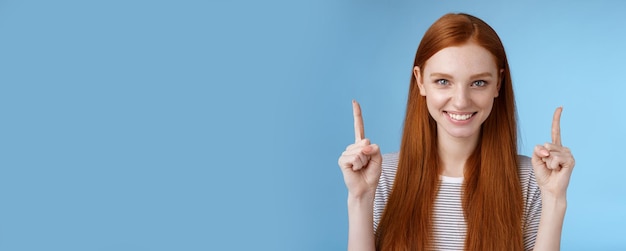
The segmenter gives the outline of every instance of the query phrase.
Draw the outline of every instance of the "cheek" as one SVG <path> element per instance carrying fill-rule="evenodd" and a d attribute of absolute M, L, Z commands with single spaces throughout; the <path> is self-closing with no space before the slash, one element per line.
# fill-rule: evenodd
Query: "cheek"
<path fill-rule="evenodd" d="M 489 94 L 490 95 L 481 95 L 477 97 L 474 99 L 474 103 L 478 106 L 484 108 L 491 108 L 495 102 L 494 98 L 493 96 Z"/>
<path fill-rule="evenodd" d="M 442 111 L 446 106 L 449 100 L 449 98 L 444 95 L 440 93 L 433 92 L 429 92 L 429 95 L 424 98 L 426 98 L 426 102 L 427 108 L 429 113 L 432 118 L 438 121 L 439 119 L 442 115 Z"/>
<path fill-rule="evenodd" d="M 429 96 L 426 96 L 426 100 L 427 106 L 429 111 L 438 110 L 442 108 L 446 103 L 447 102 L 447 98 L 439 93 L 435 92 L 429 92 Z"/>

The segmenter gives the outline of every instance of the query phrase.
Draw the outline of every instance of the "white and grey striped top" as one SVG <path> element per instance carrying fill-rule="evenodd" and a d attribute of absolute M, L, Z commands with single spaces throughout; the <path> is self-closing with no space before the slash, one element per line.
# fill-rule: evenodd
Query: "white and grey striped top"
<path fill-rule="evenodd" d="M 463 178 L 441 176 L 440 188 L 434 206 L 433 226 L 434 236 L 434 243 L 436 250 L 463 250 L 466 232 L 466 223 L 463 215 L 461 198 Z M 530 158 L 525 156 L 520 156 L 519 171 L 524 203 L 523 224 L 524 246 L 525 250 L 532 250 L 534 245 L 540 219 L 541 209 L 541 199 L 540 190 L 536 182 Z M 376 192 L 374 207 L 374 230 L 376 229 L 381 218 L 390 193 L 393 185 L 398 163 L 398 153 L 383 154 L 382 172 Z"/>

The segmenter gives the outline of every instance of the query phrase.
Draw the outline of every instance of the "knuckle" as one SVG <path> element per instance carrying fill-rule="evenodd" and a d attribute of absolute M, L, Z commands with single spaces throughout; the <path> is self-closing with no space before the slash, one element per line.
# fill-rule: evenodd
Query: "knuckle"
<path fill-rule="evenodd" d="M 374 151 L 376 152 L 380 151 L 380 149 L 378 145 L 376 144 L 372 144 L 371 146 Z"/>
<path fill-rule="evenodd" d="M 356 144 L 351 144 L 346 147 L 346 151 L 348 151 L 353 149 L 358 145 Z"/>
<path fill-rule="evenodd" d="M 339 165 L 343 165 L 348 162 L 346 158 L 347 156 L 345 155 L 343 155 L 338 158 L 338 163 Z"/>
<path fill-rule="evenodd" d="M 339 159 L 338 163 L 339 167 L 343 169 L 344 168 L 349 168 L 350 166 L 351 165 L 344 160 L 340 159 Z"/>
<path fill-rule="evenodd" d="M 363 166 L 363 165 L 360 161 L 360 160 L 356 161 L 355 161 L 351 163 L 352 168 L 355 170 L 357 170 Z"/>
<path fill-rule="evenodd" d="M 350 151 L 347 150 L 343 152 L 342 153 L 340 156 L 340 158 L 345 158 L 345 157 L 350 155 Z"/>
<path fill-rule="evenodd" d="M 358 163 L 360 163 L 360 159 L 361 160 L 359 155 L 353 155 L 351 159 L 351 161 L 353 164 Z"/>

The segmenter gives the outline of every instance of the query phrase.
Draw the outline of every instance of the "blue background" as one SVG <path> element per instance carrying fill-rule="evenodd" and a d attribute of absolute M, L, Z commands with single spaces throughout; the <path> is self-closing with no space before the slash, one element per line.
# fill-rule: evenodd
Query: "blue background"
<path fill-rule="evenodd" d="M 624 60 L 626 56 L 626 4 L 622 1 L 566 1 L 513 3 L 501 1 L 275 1 L 81 1 L 1 0 L 0 11 L 0 250 L 345 250 L 347 239 L 346 189 L 336 159 L 353 138 L 350 100 L 357 99 L 363 106 L 366 135 L 386 152 L 398 151 L 413 56 L 424 31 L 442 14 L 461 11 L 476 15 L 495 27 L 506 47 L 513 75 L 519 114 L 521 153 L 529 155 L 534 145 L 549 141 L 553 109 L 563 104 L 562 141 L 573 150 L 577 163 L 568 192 L 568 208 L 563 233 L 563 250 L 625 250 L 626 190 L 623 144 L 626 140 L 624 112 Z"/>

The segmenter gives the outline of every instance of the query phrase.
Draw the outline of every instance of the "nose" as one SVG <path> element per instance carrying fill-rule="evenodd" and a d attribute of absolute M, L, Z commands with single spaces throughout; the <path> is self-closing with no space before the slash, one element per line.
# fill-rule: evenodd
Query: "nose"
<path fill-rule="evenodd" d="M 452 103 L 454 107 L 460 110 L 469 106 L 471 102 L 470 97 L 470 90 L 464 86 L 461 86 L 457 85 L 454 92 Z"/>

